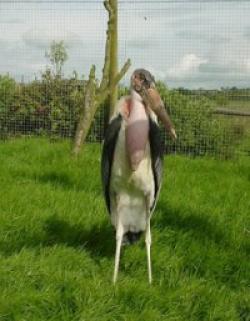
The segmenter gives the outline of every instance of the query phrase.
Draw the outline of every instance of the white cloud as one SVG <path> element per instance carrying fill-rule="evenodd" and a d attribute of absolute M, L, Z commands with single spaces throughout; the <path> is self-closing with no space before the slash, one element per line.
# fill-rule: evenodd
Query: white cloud
<path fill-rule="evenodd" d="M 250 58 L 248 58 L 245 63 L 245 66 L 248 73 L 250 73 Z"/>
<path fill-rule="evenodd" d="M 82 45 L 82 41 L 80 37 L 75 33 L 70 31 L 51 29 L 53 30 L 40 29 L 38 28 L 36 29 L 30 29 L 26 32 L 23 34 L 22 38 L 26 45 L 34 47 L 40 49 L 44 49 L 48 48 L 50 44 L 53 40 L 58 41 L 64 40 L 66 46 L 69 48 Z"/>
<path fill-rule="evenodd" d="M 188 76 L 190 74 L 196 73 L 199 69 L 199 67 L 203 64 L 207 64 L 208 60 L 202 57 L 200 57 L 193 53 L 189 53 L 191 54 L 187 54 L 181 59 L 182 60 L 178 63 L 168 71 L 169 76 L 173 77 L 174 78 L 184 78 Z"/>
<path fill-rule="evenodd" d="M 236 85 L 249 86 L 250 70 L 249 16 L 250 12 L 250 1 L 187 1 L 179 3 L 172 1 L 160 4 L 156 9 L 154 3 L 142 4 L 136 2 L 120 3 L 119 22 L 119 62 L 121 67 L 127 58 L 131 58 L 132 66 L 125 79 L 129 79 L 132 70 L 138 67 L 143 67 L 149 69 L 157 79 L 165 80 L 170 87 L 180 86 L 189 87 L 218 87 L 230 85 Z M 0 33 L 0 73 L 10 72 L 14 76 L 21 74 L 31 78 L 36 69 L 41 69 L 46 62 L 44 54 L 52 40 L 64 40 L 68 48 L 69 59 L 64 66 L 65 74 L 71 74 L 74 69 L 86 75 L 92 63 L 96 64 L 98 74 L 102 69 L 104 56 L 107 15 L 101 0 L 100 3 L 79 3 L 68 1 L 64 3 L 50 3 L 41 1 L 31 4 L 20 3 L 13 5 L 1 4 Z"/>

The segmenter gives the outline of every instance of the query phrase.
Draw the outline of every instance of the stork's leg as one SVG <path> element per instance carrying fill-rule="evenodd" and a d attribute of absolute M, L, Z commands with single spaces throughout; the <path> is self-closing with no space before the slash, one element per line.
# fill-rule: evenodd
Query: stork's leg
<path fill-rule="evenodd" d="M 151 259 L 151 251 L 150 253 L 151 245 L 151 237 L 150 220 L 150 210 L 149 203 L 149 199 L 147 196 L 146 201 L 146 228 L 145 239 L 147 255 L 147 256 L 148 276 L 150 285 L 152 282 L 152 276 Z"/>
<path fill-rule="evenodd" d="M 119 267 L 120 258 L 120 254 L 122 242 L 123 236 L 123 227 L 119 216 L 119 212 L 118 210 L 118 215 L 117 220 L 118 218 L 116 229 L 116 247 L 115 262 L 115 266 L 113 278 L 113 283 L 115 284 L 117 279 Z"/>
<path fill-rule="evenodd" d="M 146 232 L 146 238 L 145 240 L 146 244 L 147 256 L 148 274 L 149 282 L 151 285 L 152 281 L 152 276 L 151 259 L 151 239 L 150 222 L 150 217 L 147 221 Z"/>

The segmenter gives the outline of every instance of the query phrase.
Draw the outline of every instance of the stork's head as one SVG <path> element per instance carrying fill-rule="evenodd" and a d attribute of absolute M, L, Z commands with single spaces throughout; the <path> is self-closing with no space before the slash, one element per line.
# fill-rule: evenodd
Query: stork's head
<path fill-rule="evenodd" d="M 173 139 L 176 139 L 176 133 L 169 116 L 158 92 L 155 85 L 155 80 L 151 73 L 144 69 L 138 69 L 133 72 L 131 79 L 131 89 L 137 92 L 142 98 L 146 107 L 151 109 L 156 115 L 163 124 Z"/>
<path fill-rule="evenodd" d="M 134 71 L 131 77 L 131 89 L 132 89 L 139 93 L 144 89 L 155 88 L 155 80 L 151 73 L 148 71 L 144 69 L 138 69 Z"/>

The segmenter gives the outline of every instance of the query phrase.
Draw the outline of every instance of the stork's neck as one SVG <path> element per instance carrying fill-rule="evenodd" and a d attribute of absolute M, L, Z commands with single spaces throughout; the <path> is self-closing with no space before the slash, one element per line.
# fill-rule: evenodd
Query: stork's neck
<path fill-rule="evenodd" d="M 141 161 L 145 155 L 146 144 L 148 140 L 149 122 L 148 118 L 143 101 L 140 95 L 132 89 L 131 94 L 131 100 L 129 116 L 128 115 L 126 130 L 126 143 L 127 153 L 130 161 L 131 169 L 136 171 Z"/>
<path fill-rule="evenodd" d="M 131 89 L 130 95 L 131 99 L 131 104 L 130 111 L 131 113 L 132 108 L 136 106 L 137 109 L 141 110 L 141 114 L 142 113 L 147 115 L 147 119 L 150 116 L 151 119 L 157 123 L 158 123 L 157 118 L 155 114 L 150 108 L 146 108 L 143 99 L 140 94 L 138 94 L 135 90 Z"/>
<path fill-rule="evenodd" d="M 135 90 L 131 89 L 130 94 L 129 96 L 125 96 L 121 98 L 120 99 L 117 104 L 116 104 L 114 113 L 112 117 L 112 118 L 116 117 L 119 113 L 123 116 L 124 119 L 128 120 L 129 117 L 133 107 L 135 107 L 135 105 L 137 105 L 137 109 L 144 111 L 144 104 L 142 98 Z"/>
<path fill-rule="evenodd" d="M 143 103 L 143 99 L 142 98 L 135 90 L 131 89 L 131 99 L 137 101 L 141 103 Z"/>
<path fill-rule="evenodd" d="M 141 119 L 145 119 L 147 115 L 146 114 L 145 106 L 142 98 L 136 91 L 132 89 L 130 97 L 131 97 L 130 108 L 129 115 L 130 121 L 137 121 Z"/>

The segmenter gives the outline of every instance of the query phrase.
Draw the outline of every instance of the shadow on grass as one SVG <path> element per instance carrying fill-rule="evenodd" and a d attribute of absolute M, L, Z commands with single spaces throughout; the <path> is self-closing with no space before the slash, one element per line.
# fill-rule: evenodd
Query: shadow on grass
<path fill-rule="evenodd" d="M 212 242 L 222 249 L 230 249 L 234 251 L 238 251 L 238 247 L 234 246 L 231 239 L 215 224 L 209 222 L 205 214 L 201 213 L 192 213 L 192 212 L 188 215 L 183 216 L 181 209 L 168 207 L 164 202 L 160 201 L 156 207 L 161 211 L 162 215 L 157 220 L 156 224 L 159 228 L 167 226 L 179 231 L 186 232 L 190 232 L 193 238 L 199 242 L 199 244 L 207 244 L 207 240 L 208 241 Z M 241 244 L 241 251 L 246 255 L 250 255 L 250 242 L 245 242 Z"/>
<path fill-rule="evenodd" d="M 187 241 L 188 239 L 198 245 L 198 247 L 193 246 L 195 252 L 192 260 L 186 253 L 186 247 L 183 248 L 184 265 L 183 269 L 189 271 L 188 274 L 194 274 L 203 277 L 212 276 L 219 282 L 231 288 L 238 288 L 240 284 L 247 284 L 250 276 L 249 270 L 250 266 L 249 259 L 250 252 L 249 241 L 247 240 L 242 242 L 240 246 L 236 244 L 217 226 L 208 220 L 206 216 L 201 213 L 191 213 L 188 215 L 183 216 L 181 209 L 170 208 L 166 206 L 164 202 L 159 202 L 158 209 L 160 210 L 161 214 L 154 224 L 160 228 L 168 228 L 172 229 L 179 235 L 187 233 L 187 238 L 183 238 Z M 175 247 L 175 244 L 170 244 L 170 246 Z M 199 272 L 197 272 L 197 266 L 199 266 Z M 211 250 L 209 249 L 211 245 Z"/>
<path fill-rule="evenodd" d="M 192 211 L 189 215 L 183 216 L 181 209 L 175 208 L 171 208 L 166 205 L 161 201 L 156 207 L 161 211 L 162 215 L 160 217 L 157 221 L 156 225 L 160 227 L 164 227 L 168 226 L 176 230 L 180 230 L 184 232 L 192 232 L 192 237 L 196 239 L 201 242 L 209 239 L 211 241 L 222 247 L 226 247 L 230 246 L 230 242 L 225 235 L 219 228 L 212 224 L 208 221 L 205 215 L 200 215 L 197 213 L 192 213 Z"/>
<path fill-rule="evenodd" d="M 43 184 L 51 184 L 56 187 L 59 187 L 65 189 L 70 189 L 75 187 L 75 185 L 72 178 L 67 174 L 65 173 L 61 173 L 53 171 L 40 175 L 34 175 L 34 177 L 35 181 L 36 181 Z"/>
<path fill-rule="evenodd" d="M 227 237 L 220 229 L 209 222 L 207 218 L 196 213 L 190 213 L 190 215 L 183 216 L 180 209 L 170 208 L 166 207 L 164 202 L 159 202 L 158 207 L 161 213 L 154 224 L 155 227 L 164 228 L 168 227 L 178 232 L 183 233 L 187 232 L 191 240 L 195 240 L 199 246 L 195 255 L 194 253 L 194 259 L 199 261 L 199 271 L 193 268 L 194 265 L 193 258 L 186 257 L 186 261 L 183 261 L 183 269 L 187 271 L 188 275 L 193 275 L 200 277 L 204 277 L 213 278 L 220 283 L 232 288 L 237 288 L 241 284 L 246 284 L 249 274 L 247 268 L 249 265 L 247 254 L 249 254 L 248 249 L 243 247 L 240 250 L 235 247 Z M 56 216 L 50 216 L 44 223 L 39 233 L 30 232 L 24 229 L 19 231 L 18 235 L 0 244 L 0 250 L 3 255 L 8 256 L 18 253 L 24 248 L 32 249 L 39 251 L 41 247 L 47 247 L 57 245 L 63 245 L 87 251 L 94 261 L 99 262 L 102 257 L 113 258 L 115 249 L 115 234 L 112 227 L 109 222 L 103 222 L 99 224 L 88 226 L 81 224 L 72 224 Z M 210 241 L 212 246 L 216 246 L 220 251 L 211 251 L 207 259 L 206 254 Z M 172 247 L 176 246 L 172 244 L 168 245 Z M 223 258 L 220 256 L 223 251 Z M 203 257 L 204 261 L 199 259 Z M 161 233 L 163 237 L 165 233 Z M 186 251 L 185 247 L 182 251 Z M 246 267 L 243 270 L 242 266 Z"/>
<path fill-rule="evenodd" d="M 92 257 L 97 260 L 102 257 L 113 257 L 115 245 L 115 234 L 111 225 L 107 222 L 100 225 L 93 225 L 87 228 L 82 225 L 71 224 L 55 216 L 52 216 L 46 220 L 42 231 L 37 233 L 28 233 L 27 230 L 20 230 L 16 239 L 15 239 L 0 243 L 0 252 L 5 256 L 10 256 L 19 252 L 24 248 L 39 249 L 43 247 L 58 245 L 64 245 L 69 247 L 78 248 L 88 251 L 91 256 Z"/>
<path fill-rule="evenodd" d="M 88 173 L 84 172 L 82 174 L 82 180 L 80 181 L 71 176 L 67 173 L 59 172 L 55 171 L 51 171 L 46 173 L 42 175 L 34 175 L 34 180 L 39 183 L 42 184 L 50 184 L 55 187 L 58 188 L 65 190 L 85 191 L 92 193 L 92 192 L 96 193 L 97 192 L 102 193 L 101 186 L 101 177 L 100 180 L 93 179 L 93 175 L 90 170 Z M 87 186 L 86 185 L 86 180 L 91 182 L 92 183 Z"/>
<path fill-rule="evenodd" d="M 93 175 L 90 171 L 82 173 L 82 180 L 77 179 L 68 173 L 54 170 L 48 171 L 42 174 L 33 172 L 32 173 L 28 173 L 24 171 L 19 170 L 12 173 L 13 180 L 24 179 L 31 180 L 38 184 L 48 184 L 58 189 L 66 191 L 70 190 L 79 191 L 85 191 L 91 193 L 93 192 L 102 194 L 101 183 L 101 178 L 93 181 Z M 92 182 L 86 187 L 86 180 Z"/>
<path fill-rule="evenodd" d="M 57 218 L 58 217 L 52 217 L 47 220 L 45 225 L 46 237 L 46 241 L 47 245 L 64 244 L 68 246 L 77 247 L 81 247 L 87 250 L 92 256 L 97 257 L 109 257 L 114 255 L 115 238 L 115 234 L 112 227 L 108 222 L 101 225 L 94 225 L 87 229 L 81 225 L 72 225 L 67 222 Z"/>

